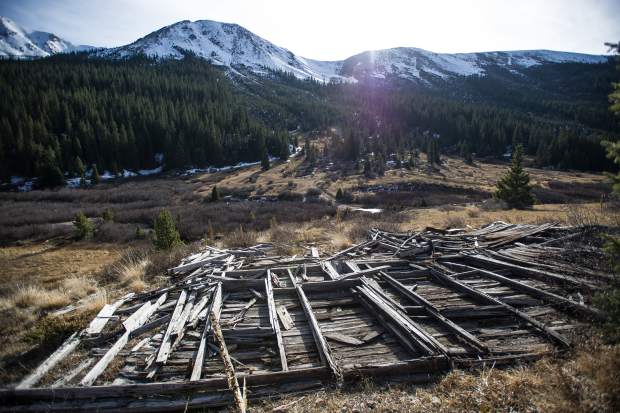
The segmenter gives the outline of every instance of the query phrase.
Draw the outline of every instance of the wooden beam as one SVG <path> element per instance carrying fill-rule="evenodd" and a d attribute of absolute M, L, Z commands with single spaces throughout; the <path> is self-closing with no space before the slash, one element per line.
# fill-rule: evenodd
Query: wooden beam
<path fill-rule="evenodd" d="M 448 354 L 448 350 L 440 343 L 406 315 L 402 313 L 385 301 L 365 283 L 362 278 L 362 285 L 354 289 L 372 308 L 383 316 L 390 323 L 384 326 L 394 332 L 395 327 L 402 333 L 397 336 L 405 340 L 409 348 L 416 348 L 427 355 Z"/>
<path fill-rule="evenodd" d="M 86 329 L 84 334 L 91 335 L 99 334 L 103 329 L 109 320 L 114 314 L 116 310 L 126 302 L 135 296 L 135 293 L 129 293 L 118 300 L 112 304 L 105 304 L 103 308 L 99 312 Z"/>
<path fill-rule="evenodd" d="M 149 300 L 128 318 L 123 323 L 126 331 L 84 377 L 80 383 L 83 386 L 91 386 L 95 381 L 103 372 L 116 355 L 122 350 L 129 340 L 131 332 L 145 323 L 161 304 L 165 302 L 167 294 L 163 293 L 160 297 L 153 305 Z"/>
<path fill-rule="evenodd" d="M 600 319 L 604 319 L 605 315 L 599 310 L 558 295 L 526 284 L 517 280 L 509 278 L 488 270 L 478 269 L 478 274 L 486 278 L 492 279 L 510 287 L 516 290 L 536 297 L 550 303 L 560 305 L 569 308 L 579 314 L 589 317 Z"/>
<path fill-rule="evenodd" d="M 595 290 L 596 288 L 589 284 L 572 277 L 558 274 L 533 268 L 524 267 L 508 262 L 502 261 L 479 254 L 471 255 L 467 254 L 462 256 L 466 262 L 487 265 L 497 266 L 508 269 L 519 275 L 531 277 L 542 281 L 551 282 L 560 285 L 570 285 L 591 290 Z"/>
<path fill-rule="evenodd" d="M 205 326 L 202 333 L 198 350 L 197 351 L 192 370 L 190 381 L 198 381 L 201 377 L 208 335 L 211 329 L 211 321 L 208 315 L 214 312 L 218 320 L 221 314 L 222 304 L 222 283 L 218 283 L 212 296 L 205 322 Z"/>
<path fill-rule="evenodd" d="M 309 301 L 304 292 L 301 285 L 297 285 L 296 289 L 299 300 L 305 315 L 311 328 L 312 334 L 320 356 L 322 363 L 329 368 L 339 384 L 342 380 L 342 374 L 332 355 L 330 346 L 325 339 L 322 333 Z"/>
<path fill-rule="evenodd" d="M 545 334 L 545 335 L 564 347 L 570 347 L 570 342 L 567 338 L 546 326 L 542 323 L 534 319 L 528 315 L 507 304 L 502 301 L 469 286 L 432 268 L 431 269 L 431 275 L 436 278 L 444 284 L 452 287 L 481 301 L 501 306 L 509 312 L 535 327 Z"/>
<path fill-rule="evenodd" d="M 171 339 L 172 334 L 176 329 L 179 321 L 181 317 L 186 300 L 187 296 L 187 291 L 182 289 L 178 298 L 176 305 L 166 331 L 163 338 L 155 360 L 159 364 L 163 363 L 167 360 L 172 346 Z"/>
<path fill-rule="evenodd" d="M 325 272 L 331 280 L 338 280 L 340 277 L 340 275 L 336 270 L 333 265 L 330 261 L 321 261 L 321 266 Z"/>
<path fill-rule="evenodd" d="M 271 277 L 265 277 L 265 291 L 266 295 L 271 327 L 276 338 L 276 341 L 280 357 L 282 371 L 287 371 L 288 367 L 285 350 L 282 337 L 279 323 L 275 305 L 275 301 L 273 293 L 273 287 L 271 283 Z"/>
<path fill-rule="evenodd" d="M 380 272 L 380 277 L 387 282 L 402 295 L 406 297 L 410 300 L 424 308 L 428 314 L 449 330 L 456 335 L 457 338 L 478 349 L 484 353 L 488 353 L 489 351 L 488 347 L 481 342 L 473 335 L 444 316 L 440 312 L 434 305 L 418 294 L 384 272 Z"/>
<path fill-rule="evenodd" d="M 391 268 L 389 265 L 383 265 L 381 266 L 380 266 L 352 272 L 340 275 L 340 280 L 355 278 L 358 278 L 363 276 L 375 274 L 381 271 L 387 270 Z"/>
<path fill-rule="evenodd" d="M 42 377 L 61 361 L 69 355 L 80 343 L 78 332 L 75 332 L 53 353 L 31 373 L 22 380 L 16 387 L 18 389 L 27 389 L 39 382 Z"/>
<path fill-rule="evenodd" d="M 219 322 L 219 317 L 212 311 L 209 315 L 213 329 L 215 338 L 219 345 L 220 355 L 224 364 L 228 385 L 233 394 L 237 410 L 241 413 L 245 413 L 246 409 L 246 405 L 244 396 L 241 391 L 239 385 L 234 369 L 234 367 L 226 345 L 224 339 Z"/>

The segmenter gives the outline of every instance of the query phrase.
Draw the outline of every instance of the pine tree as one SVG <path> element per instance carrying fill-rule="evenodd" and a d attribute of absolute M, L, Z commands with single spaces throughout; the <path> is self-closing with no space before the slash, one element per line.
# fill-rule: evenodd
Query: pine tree
<path fill-rule="evenodd" d="M 512 208 L 524 208 L 530 206 L 534 203 L 534 199 L 531 193 L 530 179 L 528 174 L 522 168 L 523 149 L 521 145 L 517 145 L 514 149 L 512 160 L 512 164 L 509 170 L 498 182 L 495 197 L 504 201 Z"/>
<path fill-rule="evenodd" d="M 220 198 L 218 189 L 216 185 L 214 185 L 213 189 L 212 189 L 210 201 L 213 202 L 217 202 Z"/>
<path fill-rule="evenodd" d="M 264 148 L 262 153 L 261 160 L 261 165 L 262 169 L 266 171 L 266 170 L 270 169 L 270 162 L 267 150 Z"/>
<path fill-rule="evenodd" d="M 112 222 L 114 218 L 114 215 L 111 209 L 110 208 L 106 208 L 103 212 L 102 215 L 102 219 L 107 222 Z"/>
<path fill-rule="evenodd" d="M 290 155 L 289 144 L 286 138 L 282 138 L 281 141 L 280 148 L 280 152 L 279 156 L 282 161 L 286 161 Z"/>
<path fill-rule="evenodd" d="M 98 184 L 100 181 L 100 177 L 96 163 L 92 165 L 91 184 Z"/>
<path fill-rule="evenodd" d="M 182 245 L 183 243 L 180 238 L 180 235 L 177 229 L 173 218 L 169 211 L 165 209 L 160 212 L 159 216 L 155 219 L 154 226 L 155 237 L 153 241 L 154 245 L 159 249 L 166 250 Z"/>
<path fill-rule="evenodd" d="M 341 201 L 342 200 L 344 196 L 343 192 L 341 188 L 338 188 L 337 192 L 335 197 L 337 201 Z"/>
<path fill-rule="evenodd" d="M 59 167 L 52 161 L 48 159 L 42 167 L 42 171 L 39 177 L 38 181 L 38 185 L 42 188 L 53 188 L 65 185 L 65 179 Z"/>
<path fill-rule="evenodd" d="M 76 175 L 82 178 L 83 178 L 85 173 L 85 169 L 86 169 L 80 157 L 76 155 L 74 162 L 74 171 Z"/>
<path fill-rule="evenodd" d="M 77 228 L 79 237 L 81 239 L 86 239 L 91 238 L 94 232 L 94 225 L 86 216 L 81 210 L 75 216 L 73 224 Z"/>

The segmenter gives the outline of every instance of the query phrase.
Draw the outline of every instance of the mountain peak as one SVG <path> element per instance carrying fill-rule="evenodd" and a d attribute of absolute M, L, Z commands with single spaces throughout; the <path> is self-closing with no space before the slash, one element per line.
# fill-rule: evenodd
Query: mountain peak
<path fill-rule="evenodd" d="M 35 31 L 29 32 L 11 19 L 5 16 L 0 16 L 0 58 L 33 58 L 46 57 L 53 54 L 70 52 L 81 50 L 88 50 L 91 46 L 75 46 L 69 42 L 52 33 L 40 31 Z"/>

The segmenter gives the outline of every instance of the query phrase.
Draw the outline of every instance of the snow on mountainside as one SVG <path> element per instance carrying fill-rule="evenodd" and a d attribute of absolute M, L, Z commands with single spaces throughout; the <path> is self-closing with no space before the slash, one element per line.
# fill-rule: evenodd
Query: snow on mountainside
<path fill-rule="evenodd" d="M 321 81 L 328 81 L 333 78 L 343 79 L 338 73 L 342 62 L 329 62 L 312 60 L 301 57 L 284 48 L 279 47 L 238 25 L 205 20 L 192 22 L 182 21 L 156 31 L 126 46 L 100 51 L 97 55 L 116 58 L 126 58 L 138 54 L 142 54 L 152 57 L 181 59 L 184 51 L 189 51 L 200 57 L 208 60 L 215 65 L 228 67 L 232 69 L 243 67 L 257 74 L 265 74 L 267 69 L 289 71 L 299 78 L 314 78 Z"/>
<path fill-rule="evenodd" d="M 354 77 L 358 79 L 362 77 L 370 77 L 383 78 L 387 76 L 394 76 L 410 80 L 425 80 L 433 76 L 445 79 L 455 76 L 484 75 L 488 67 L 503 67 L 513 71 L 537 65 L 548 63 L 584 63 L 593 64 L 607 62 L 608 56 L 603 56 L 541 50 L 444 54 L 431 52 L 422 49 L 402 47 L 375 51 L 369 51 L 350 57 L 343 62 L 341 75 Z"/>
<path fill-rule="evenodd" d="M 37 31 L 29 32 L 7 17 L 0 16 L 0 57 L 27 58 L 32 58 L 45 57 L 53 54 L 87 50 L 93 48 L 89 46 L 76 46 L 69 42 L 60 38 L 52 33 Z"/>

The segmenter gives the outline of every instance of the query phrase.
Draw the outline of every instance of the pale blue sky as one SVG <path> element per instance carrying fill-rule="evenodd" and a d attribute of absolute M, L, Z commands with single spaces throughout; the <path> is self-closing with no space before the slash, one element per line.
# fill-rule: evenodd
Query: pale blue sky
<path fill-rule="evenodd" d="M 461 52 L 526 49 L 548 49 L 600 54 L 608 52 L 603 42 L 620 41 L 620 0 L 378 0 L 374 1 L 322 0 L 305 1 L 279 0 L 0 0 L 0 13 L 29 28 L 53 32 L 75 43 L 109 47 L 127 44 L 161 27 L 178 21 L 207 19 L 237 23 L 259 35 L 304 57 L 325 60 L 342 59 L 365 50 L 404 46 L 418 47 L 437 52 Z"/>

